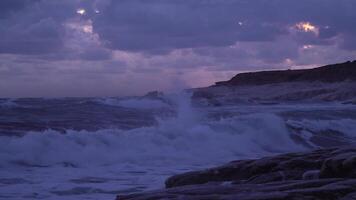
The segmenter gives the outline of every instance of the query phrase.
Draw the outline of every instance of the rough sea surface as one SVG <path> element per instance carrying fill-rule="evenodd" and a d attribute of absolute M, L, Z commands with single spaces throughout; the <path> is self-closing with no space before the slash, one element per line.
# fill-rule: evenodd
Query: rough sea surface
<path fill-rule="evenodd" d="M 356 137 L 356 106 L 351 104 L 331 103 L 306 103 L 302 104 L 278 103 L 272 105 L 252 104 L 207 106 L 191 104 L 189 95 L 172 95 L 165 98 L 77 98 L 47 99 L 0 99 L 0 199 L 76 199 L 115 199 L 117 194 L 143 191 L 163 187 L 165 178 L 175 174 L 223 164 L 232 160 L 261 157 L 269 155 L 335 146 L 354 142 Z"/>

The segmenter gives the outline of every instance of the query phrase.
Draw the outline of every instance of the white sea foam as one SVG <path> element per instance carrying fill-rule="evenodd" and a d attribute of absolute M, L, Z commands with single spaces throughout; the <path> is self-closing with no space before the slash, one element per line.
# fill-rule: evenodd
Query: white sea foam
<path fill-rule="evenodd" d="M 302 128 L 315 132 L 326 130 L 334 130 L 345 134 L 350 137 L 356 136 L 353 132 L 356 127 L 356 121 L 351 119 L 319 120 L 304 119 L 300 120 L 288 120 L 287 122 L 275 113 L 257 113 L 240 115 L 233 117 L 207 121 L 203 113 L 196 112 L 190 105 L 189 96 L 172 96 L 176 101 L 178 112 L 175 118 L 159 119 L 157 126 L 137 128 L 130 130 L 106 129 L 93 132 L 68 130 L 66 135 L 53 130 L 48 130 L 41 133 L 33 132 L 20 137 L 2 137 L 0 141 L 0 165 L 7 165 L 11 163 L 16 163 L 32 165 L 61 165 L 66 162 L 77 166 L 98 165 L 114 165 L 118 163 L 132 163 L 140 165 L 163 163 L 173 164 L 178 162 L 193 164 L 209 164 L 227 161 L 234 159 L 258 157 L 275 153 L 280 153 L 303 150 L 303 147 L 295 143 L 290 136 L 290 131 L 285 124 L 298 128 Z"/>
<path fill-rule="evenodd" d="M 294 127 L 310 131 L 316 133 L 324 131 L 333 131 L 338 132 L 352 138 L 356 138 L 356 134 L 354 130 L 356 130 L 356 120 L 352 119 L 331 119 L 325 120 L 319 119 L 313 120 L 307 119 L 304 119 L 300 120 L 288 120 L 287 123 L 288 124 Z"/>
<path fill-rule="evenodd" d="M 119 190 L 136 191 L 163 187 L 163 180 L 171 175 L 182 172 L 205 168 L 238 159 L 253 158 L 279 153 L 301 151 L 306 148 L 296 143 L 292 140 L 285 120 L 276 112 L 266 109 L 271 107 L 248 108 L 246 113 L 241 111 L 245 108 L 239 108 L 237 113 L 245 113 L 218 119 L 207 119 L 204 113 L 190 107 L 189 95 L 176 96 L 172 95 L 168 98 L 174 102 L 178 111 L 175 117 L 163 119 L 159 119 L 157 125 L 150 127 L 143 127 L 129 130 L 107 129 L 93 132 L 68 130 L 66 135 L 53 130 L 29 133 L 21 137 L 8 137 L 2 136 L 0 140 L 0 180 L 18 180 L 25 183 L 19 184 L 6 184 L 0 188 L 0 193 L 16 199 L 37 194 L 32 198 L 53 199 L 114 199 Z M 302 120 L 288 120 L 287 124 L 296 127 L 305 127 L 316 131 L 333 128 L 341 132 L 352 135 L 356 123 L 351 119 L 316 120 L 310 119 Z M 112 105 L 120 106 L 121 100 L 112 99 Z M 101 183 L 93 183 L 87 180 L 106 180 Z M 287 106 L 278 108 L 278 112 L 288 110 Z"/>
<path fill-rule="evenodd" d="M 7 99 L 3 101 L 0 101 L 0 108 L 12 108 L 19 107 L 19 106 L 16 102 L 15 103 L 16 99 Z"/>
<path fill-rule="evenodd" d="M 160 100 L 153 99 L 135 98 L 124 99 L 110 98 L 104 98 L 100 99 L 97 99 L 96 102 L 101 104 L 111 106 L 115 106 L 127 108 L 144 109 L 149 109 L 166 108 L 168 105 Z"/>
<path fill-rule="evenodd" d="M 29 133 L 22 137 L 3 137 L 0 141 L 0 162 L 2 166 L 11 163 L 17 163 L 31 165 L 51 166 L 59 164 L 68 163 L 78 166 L 97 165 L 111 165 L 119 163 L 134 163 L 139 165 L 163 163 L 173 164 L 177 162 L 191 164 L 206 164 L 217 163 L 239 158 L 256 157 L 276 153 L 302 150 L 303 148 L 292 141 L 289 136 L 288 131 L 283 120 L 275 114 L 253 114 L 207 122 L 197 113 L 192 110 L 188 101 L 182 97 L 177 104 L 179 108 L 177 117 L 159 121 L 158 126 L 139 128 L 125 131 L 114 129 L 100 130 L 95 132 L 79 131 L 69 131 L 65 135 L 52 130 L 48 130 L 41 133 Z"/>

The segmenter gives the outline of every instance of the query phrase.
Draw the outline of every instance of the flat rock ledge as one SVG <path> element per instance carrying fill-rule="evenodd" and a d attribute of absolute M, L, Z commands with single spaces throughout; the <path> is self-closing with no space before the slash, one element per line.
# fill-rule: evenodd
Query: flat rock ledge
<path fill-rule="evenodd" d="M 252 160 L 244 160 L 234 161 L 222 166 L 201 171 L 190 172 L 170 177 L 166 181 L 166 189 L 152 191 L 125 195 L 118 195 L 116 200 L 161 200 L 165 199 L 188 200 L 259 200 L 308 200 L 312 199 L 329 200 L 339 199 L 344 200 L 356 200 L 356 146 L 343 147 L 317 150 L 309 152 L 296 153 L 292 153 Z"/>

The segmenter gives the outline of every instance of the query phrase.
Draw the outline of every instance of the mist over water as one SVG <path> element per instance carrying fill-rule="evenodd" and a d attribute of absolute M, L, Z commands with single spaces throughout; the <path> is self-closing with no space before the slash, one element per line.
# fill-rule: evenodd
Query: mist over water
<path fill-rule="evenodd" d="M 272 106 L 252 105 L 223 106 L 218 108 L 202 106 L 192 106 L 190 94 L 182 93 L 156 98 L 38 99 L 1 100 L 1 111 L 5 114 L 0 117 L 1 127 L 7 127 L 7 132 L 1 132 L 0 149 L 0 199 L 40 198 L 45 199 L 113 199 L 117 193 L 140 191 L 163 187 L 164 179 L 171 175 L 225 163 L 237 159 L 254 158 L 281 153 L 299 151 L 322 147 L 320 137 L 328 136 L 328 141 L 341 143 L 353 140 L 356 136 L 352 132 L 356 127 L 355 107 L 348 105 L 276 105 Z M 327 117 L 320 119 L 318 112 Z"/>

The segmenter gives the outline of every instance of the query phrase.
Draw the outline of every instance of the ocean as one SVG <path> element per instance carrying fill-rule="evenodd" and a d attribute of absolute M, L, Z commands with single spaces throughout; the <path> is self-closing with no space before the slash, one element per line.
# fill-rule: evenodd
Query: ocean
<path fill-rule="evenodd" d="M 104 98 L 54 98 L 0 99 L 0 199 L 43 199 L 47 200 L 62 199 L 70 200 L 91 199 L 115 199 L 117 194 L 130 193 L 162 188 L 166 178 L 174 174 L 216 166 L 233 160 L 258 158 L 283 153 L 301 151 L 349 144 L 354 142 L 356 137 L 356 106 L 337 103 L 279 103 L 271 105 L 253 104 L 245 104 L 210 106 L 192 102 L 189 94 L 172 94 L 157 98 L 148 97 Z"/>

